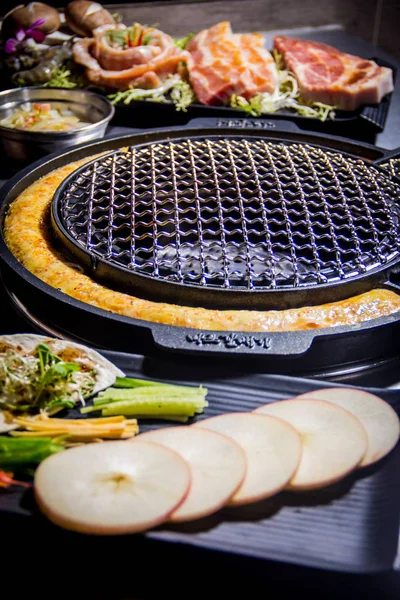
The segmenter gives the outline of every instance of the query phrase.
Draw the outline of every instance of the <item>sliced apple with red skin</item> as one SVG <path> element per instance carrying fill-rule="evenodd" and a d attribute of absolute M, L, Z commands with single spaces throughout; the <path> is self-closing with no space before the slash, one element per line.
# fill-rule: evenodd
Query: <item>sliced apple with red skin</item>
<path fill-rule="evenodd" d="M 139 441 L 147 441 L 159 443 L 173 450 L 182 456 L 189 464 L 192 474 L 192 481 L 190 490 L 186 498 L 179 507 L 170 517 L 170 521 L 177 522 L 193 520 L 207 516 L 221 509 L 230 499 L 240 486 L 246 474 L 247 468 L 246 456 L 243 450 L 233 439 L 210 430 L 190 427 L 170 427 L 156 430 L 143 434 L 131 441 L 135 443 Z"/>
<path fill-rule="evenodd" d="M 291 399 L 265 405 L 255 410 L 253 414 L 274 416 L 284 420 L 295 428 L 300 434 L 302 441 L 302 457 L 298 468 L 287 487 L 293 490 L 307 490 L 319 488 L 335 483 L 355 469 L 361 462 L 368 448 L 368 439 L 366 431 L 358 419 L 348 411 L 339 406 L 322 400 L 300 399 Z"/>
<path fill-rule="evenodd" d="M 96 443 L 69 449 L 46 458 L 39 466 L 35 474 L 34 483 L 35 498 L 40 509 L 52 522 L 67 529 L 85 533 L 108 535 L 131 533 L 147 530 L 167 520 L 169 516 L 183 501 L 189 492 L 191 480 L 190 467 L 182 457 L 170 449 L 155 443 L 145 442 L 130 443 L 123 441 L 102 443 Z"/>
<path fill-rule="evenodd" d="M 246 504 L 267 498 L 277 493 L 286 486 L 298 467 L 301 455 L 301 441 L 300 437 L 294 428 L 283 421 L 276 418 L 248 413 L 230 413 L 199 421 L 190 427 L 208 429 L 230 437 L 241 446 L 247 456 L 247 472 L 243 482 L 228 504 L 236 506 Z"/>
<path fill-rule="evenodd" d="M 400 435 L 400 421 L 398 415 L 391 406 L 376 395 L 361 390 L 349 388 L 325 388 L 303 394 L 295 398 L 299 400 L 308 399 L 317 399 L 327 401 L 342 407 L 358 418 L 366 430 L 368 438 L 368 448 L 359 466 L 367 466 L 376 462 L 388 454 L 398 442 Z"/>

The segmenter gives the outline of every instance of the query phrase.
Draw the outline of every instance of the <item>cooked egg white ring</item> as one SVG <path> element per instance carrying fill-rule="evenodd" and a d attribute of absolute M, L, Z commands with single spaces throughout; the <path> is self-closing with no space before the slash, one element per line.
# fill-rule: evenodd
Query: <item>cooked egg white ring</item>
<path fill-rule="evenodd" d="M 28 187 L 11 205 L 5 221 L 5 240 L 10 250 L 23 266 L 41 280 L 53 287 L 78 300 L 113 313 L 147 321 L 197 329 L 254 332 L 307 330 L 354 324 L 389 315 L 400 311 L 400 296 L 387 289 L 376 289 L 343 301 L 316 306 L 277 311 L 215 310 L 150 301 L 112 290 L 94 281 L 82 272 L 77 266 L 71 265 L 65 257 L 53 247 L 49 234 L 50 228 L 49 218 L 51 201 L 57 188 L 70 173 L 93 158 L 89 157 L 52 171 Z"/>

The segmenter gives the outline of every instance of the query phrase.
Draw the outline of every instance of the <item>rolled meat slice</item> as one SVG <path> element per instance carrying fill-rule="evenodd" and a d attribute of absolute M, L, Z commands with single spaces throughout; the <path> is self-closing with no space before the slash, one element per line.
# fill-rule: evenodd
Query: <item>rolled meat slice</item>
<path fill-rule="evenodd" d="M 94 38 L 86 38 L 75 43 L 73 49 L 74 61 L 86 67 L 86 75 L 91 82 L 97 85 L 123 90 L 132 87 L 139 87 L 149 89 L 159 87 L 164 79 L 169 75 L 178 72 L 181 64 L 187 61 L 188 53 L 175 47 L 172 37 L 157 29 L 135 24 L 132 28 L 128 28 L 123 25 L 107 25 L 97 28 L 93 33 Z"/>

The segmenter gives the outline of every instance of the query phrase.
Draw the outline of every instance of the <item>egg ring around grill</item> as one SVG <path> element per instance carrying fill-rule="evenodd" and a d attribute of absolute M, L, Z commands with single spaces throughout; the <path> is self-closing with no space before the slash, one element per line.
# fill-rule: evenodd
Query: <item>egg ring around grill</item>
<path fill-rule="evenodd" d="M 279 311 L 217 310 L 168 304 L 146 300 L 110 289 L 94 281 L 86 275 L 55 247 L 50 234 L 50 207 L 53 196 L 58 187 L 69 174 L 95 157 L 91 156 L 52 171 L 28 187 L 11 204 L 5 223 L 5 240 L 10 250 L 25 268 L 47 284 L 80 301 L 114 313 L 141 320 L 190 328 L 227 331 L 246 331 L 250 332 L 303 330 L 355 324 L 391 314 L 400 311 L 400 296 L 387 289 L 376 289 L 348 299 L 324 305 L 291 309 Z"/>

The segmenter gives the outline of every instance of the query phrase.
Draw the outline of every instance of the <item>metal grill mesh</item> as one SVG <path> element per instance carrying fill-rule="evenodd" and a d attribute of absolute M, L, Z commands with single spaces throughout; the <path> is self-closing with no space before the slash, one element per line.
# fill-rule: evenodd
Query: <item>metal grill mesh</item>
<path fill-rule="evenodd" d="M 288 289 L 343 281 L 383 266 L 399 255 L 399 187 L 381 171 L 361 161 L 306 145 L 269 142 L 259 138 L 211 137 L 158 142 L 119 150 L 80 169 L 69 182 L 60 197 L 59 212 L 64 227 L 80 247 L 118 267 L 166 281 L 232 289 Z"/>
<path fill-rule="evenodd" d="M 380 164 L 381 168 L 384 168 L 391 176 L 395 177 L 400 178 L 400 158 L 392 158 L 394 159 L 390 159 L 386 162 Z"/>

